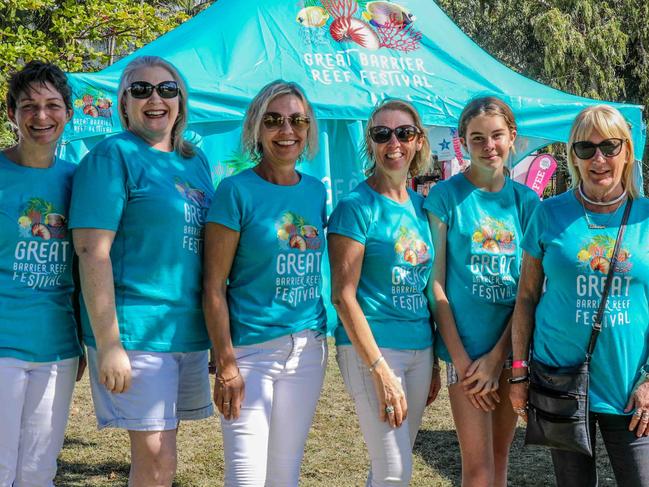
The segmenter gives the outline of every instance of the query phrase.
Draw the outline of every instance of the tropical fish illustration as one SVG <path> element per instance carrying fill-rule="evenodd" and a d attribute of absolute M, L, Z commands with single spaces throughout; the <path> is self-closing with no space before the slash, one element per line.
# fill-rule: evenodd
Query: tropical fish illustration
<path fill-rule="evenodd" d="M 399 230 L 399 235 L 394 246 L 395 253 L 401 257 L 403 261 L 412 265 L 422 264 L 430 260 L 430 255 L 428 246 L 420 237 L 417 233 L 402 225 Z"/>
<path fill-rule="evenodd" d="M 299 11 L 296 20 L 298 23 L 305 27 L 309 27 L 320 28 L 326 24 L 330 16 L 328 12 L 324 8 L 316 6 L 309 6 L 311 7 L 306 7 Z"/>
<path fill-rule="evenodd" d="M 366 4 L 366 9 L 361 16 L 373 26 L 382 27 L 387 25 L 391 22 L 395 22 L 403 25 L 407 25 L 412 23 L 416 20 L 415 16 L 406 9 L 398 4 L 385 1 L 371 1 Z"/>
<path fill-rule="evenodd" d="M 595 272 L 599 272 L 606 275 L 609 271 L 615 243 L 615 239 L 607 235 L 596 235 L 583 246 L 577 254 L 577 259 L 586 267 Z M 625 273 L 630 271 L 632 267 L 631 259 L 632 255 L 627 249 L 622 248 L 618 251 L 617 260 L 615 267 L 615 271 L 619 273 Z"/>
<path fill-rule="evenodd" d="M 318 228 L 307 223 L 303 217 L 293 212 L 287 211 L 282 216 L 276 225 L 277 230 L 276 234 L 281 246 L 279 247 L 296 249 L 302 251 L 319 249 L 322 243 Z"/>
<path fill-rule="evenodd" d="M 513 253 L 515 249 L 515 235 L 513 231 L 507 227 L 506 223 L 491 217 L 486 217 L 481 221 L 480 225 L 472 234 L 471 238 L 476 248 L 488 253 Z"/>
<path fill-rule="evenodd" d="M 186 182 L 181 180 L 179 177 L 175 177 L 174 180 L 175 186 L 178 192 L 187 200 L 201 207 L 205 205 L 205 193 L 199 189 L 193 188 Z"/>
<path fill-rule="evenodd" d="M 46 240 L 53 238 L 61 239 L 67 237 L 67 218 L 62 214 L 56 212 L 53 204 L 41 198 L 34 197 L 29 199 L 25 205 L 22 214 L 18 217 L 19 234 L 23 237 L 34 237 Z"/>

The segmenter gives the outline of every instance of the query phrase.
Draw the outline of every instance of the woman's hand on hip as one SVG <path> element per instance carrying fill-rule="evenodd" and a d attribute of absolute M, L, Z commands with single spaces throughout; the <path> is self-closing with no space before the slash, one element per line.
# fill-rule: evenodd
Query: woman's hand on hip
<path fill-rule="evenodd" d="M 131 367 L 129 358 L 121 343 L 117 342 L 109 345 L 102 346 L 98 346 L 97 352 L 98 360 L 99 382 L 104 385 L 109 392 L 114 393 L 121 393 L 125 392 L 130 388 L 131 382 Z"/>
<path fill-rule="evenodd" d="M 217 372 L 215 380 L 214 395 L 214 401 L 219 411 L 226 420 L 231 420 L 238 419 L 240 415 L 241 406 L 245 396 L 245 383 L 235 363 L 233 366 L 228 366 Z"/>
<path fill-rule="evenodd" d="M 404 391 L 399 380 L 384 359 L 375 369 L 371 374 L 373 379 L 379 405 L 379 416 L 382 421 L 387 421 L 391 427 L 400 427 L 407 416 L 407 404 Z"/>
<path fill-rule="evenodd" d="M 528 383 L 518 383 L 516 384 L 511 384 L 509 390 L 509 396 L 514 412 L 526 422 L 528 418 L 527 414 L 528 394 Z"/>
<path fill-rule="evenodd" d="M 629 431 L 635 431 L 637 437 L 645 436 L 649 436 L 649 382 L 645 382 L 636 387 L 631 396 L 624 411 L 629 412 L 635 409 L 635 411 L 631 418 L 629 425 Z"/>

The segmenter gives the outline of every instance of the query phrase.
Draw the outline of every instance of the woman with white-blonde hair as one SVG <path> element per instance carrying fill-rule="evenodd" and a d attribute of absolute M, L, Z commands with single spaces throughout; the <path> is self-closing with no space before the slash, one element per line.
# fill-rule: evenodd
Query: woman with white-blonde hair
<path fill-rule="evenodd" d="M 302 156 L 312 157 L 317 149 L 317 127 L 312 108 L 300 87 L 294 83 L 277 80 L 265 86 L 251 102 L 245 116 L 242 144 L 255 166 L 220 182 L 207 217 L 205 257 L 204 306 L 207 325 L 216 353 L 217 373 L 213 398 L 220 412 L 225 454 L 225 486 L 297 486 L 305 444 L 322 386 L 327 359 L 326 318 L 321 293 L 321 267 L 325 250 L 326 192 L 320 181 L 295 169 Z"/>
<path fill-rule="evenodd" d="M 604 309 L 602 328 L 590 361 L 589 398 L 591 447 L 595 451 L 596 424 L 600 430 L 618 485 L 639 487 L 649 485 L 649 348 L 649 246 L 649 199 L 640 196 L 635 175 L 634 149 L 628 124 L 620 112 L 612 106 L 600 105 L 584 109 L 573 122 L 568 145 L 568 166 L 572 179 L 572 190 L 544 201 L 534 214 L 522 244 L 524 251 L 523 264 L 513 321 L 513 359 L 527 363 L 532 343 L 532 361 L 546 367 L 574 367 L 584 362 L 608 273 L 612 271 L 612 283 Z M 558 486 L 594 487 L 598 484 L 595 456 L 552 448 L 552 457 Z M 528 410 L 527 367 L 515 369 L 509 396 L 514 410 L 526 420 L 528 413 L 542 419 L 548 413 L 538 405 Z M 628 221 L 617 254 L 613 255 L 618 230 L 629 205 Z M 572 407 L 569 397 L 564 396 L 566 407 Z"/>
<path fill-rule="evenodd" d="M 99 427 L 116 427 L 128 430 L 131 443 L 131 466 L 129 486 L 171 486 L 176 471 L 176 434 L 179 421 L 206 418 L 213 413 L 208 376 L 208 350 L 210 346 L 201 308 L 203 225 L 213 192 L 208 162 L 202 152 L 182 138 L 187 118 L 187 88 L 174 66 L 159 57 L 137 57 L 126 66 L 119 83 L 118 108 L 125 131 L 101 142 L 82 160 L 75 176 L 71 207 L 71 222 L 75 249 L 79 257 L 83 302 L 82 319 L 88 351 L 92 393 Z"/>

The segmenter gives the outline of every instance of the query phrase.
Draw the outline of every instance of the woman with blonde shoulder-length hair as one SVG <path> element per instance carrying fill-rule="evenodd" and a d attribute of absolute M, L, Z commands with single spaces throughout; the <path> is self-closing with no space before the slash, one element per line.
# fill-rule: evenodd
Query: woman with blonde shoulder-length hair
<path fill-rule="evenodd" d="M 245 115 L 242 145 L 256 166 L 223 180 L 219 185 L 207 217 L 204 292 L 204 307 L 207 324 L 216 352 L 217 373 L 213 398 L 220 412 L 225 454 L 225 486 L 297 486 L 304 448 L 322 386 L 327 359 L 326 318 L 321 292 L 321 265 L 325 250 L 326 194 L 324 186 L 319 180 L 295 169 L 302 156 L 313 157 L 317 149 L 317 126 L 311 106 L 301 88 L 295 83 L 276 80 L 263 87 L 251 102 Z"/>
<path fill-rule="evenodd" d="M 440 387 L 439 366 L 433 362 L 433 332 L 429 303 L 433 250 L 430 231 L 423 207 L 424 198 L 407 187 L 407 178 L 422 173 L 431 160 L 428 138 L 419 115 L 413 106 L 403 100 L 386 100 L 370 114 L 365 134 L 365 152 L 370 164 L 366 179 L 338 203 L 330 218 L 328 233 L 332 283 L 332 299 L 340 320 L 335 332 L 338 363 L 347 389 L 353 399 L 371 462 L 367 486 L 408 486 L 412 473 L 412 450 L 425 407 L 435 399 Z"/>
<path fill-rule="evenodd" d="M 208 351 L 210 344 L 201 307 L 202 273 L 202 249 L 204 220 L 213 192 L 209 165 L 204 153 L 182 138 L 187 116 L 187 88 L 176 68 L 162 58 L 146 56 L 133 59 L 125 68 L 120 81 L 117 105 L 125 131 L 102 141 L 82 160 L 75 176 L 71 207 L 71 223 L 75 248 L 79 258 L 83 301 L 82 320 L 88 351 L 92 395 L 99 427 L 114 427 L 128 430 L 131 446 L 130 486 L 171 486 L 176 471 L 176 433 L 180 421 L 207 418 L 213 414 L 208 373 Z"/>
<path fill-rule="evenodd" d="M 612 265 L 613 277 L 600 332 L 590 364 L 589 400 L 591 445 L 595 452 L 596 424 L 600 429 L 618 486 L 634 487 L 649 485 L 649 334 L 649 199 L 640 196 L 635 175 L 634 149 L 628 123 L 616 108 L 604 104 L 584 109 L 574 120 L 568 143 L 568 167 L 573 180 L 570 191 L 544 201 L 535 213 L 523 241 L 524 256 L 522 273 L 513 321 L 513 357 L 527 362 L 531 343 L 534 361 L 552 367 L 571 367 L 583 363 L 608 273 Z M 552 458 L 558 487 L 593 487 L 597 485 L 596 457 L 552 448 Z M 514 370 L 515 381 L 510 390 L 511 405 L 523 418 L 527 419 L 528 377 L 527 367 Z M 627 205 L 631 205 L 628 221 L 615 261 L 613 255 L 616 238 Z"/>

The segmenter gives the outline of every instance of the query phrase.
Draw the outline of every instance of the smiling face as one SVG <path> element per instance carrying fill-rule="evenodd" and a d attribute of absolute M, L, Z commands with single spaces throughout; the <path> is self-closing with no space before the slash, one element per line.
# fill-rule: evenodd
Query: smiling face
<path fill-rule="evenodd" d="M 589 196 L 594 197 L 601 197 L 609 194 L 616 195 L 622 193 L 622 181 L 623 171 L 628 159 L 628 150 L 627 143 L 623 143 L 619 154 L 612 156 L 605 156 L 598 147 L 594 156 L 588 159 L 580 159 L 573 153 L 575 163 L 581 177 L 584 192 Z M 593 131 L 588 138 L 584 139 L 593 143 L 597 144 L 608 138 L 603 136 L 598 131 Z"/>
<path fill-rule="evenodd" d="M 171 150 L 172 139 L 171 134 L 179 112 L 179 96 L 172 98 L 162 98 L 154 89 L 149 98 L 141 99 L 134 98 L 127 92 L 123 99 L 125 113 L 128 121 L 128 129 L 149 143 L 153 147 L 167 151 Z M 145 81 L 155 86 L 164 81 L 174 81 L 172 74 L 163 67 L 156 66 L 141 68 L 134 72 L 133 81 Z"/>
<path fill-rule="evenodd" d="M 309 128 L 294 128 L 286 119 L 284 124 L 280 127 L 267 128 L 262 121 L 259 131 L 259 141 L 262 147 L 262 158 L 261 163 L 276 166 L 294 166 L 305 149 Z M 277 114 L 284 117 L 297 116 L 307 116 L 304 104 L 299 98 L 293 95 L 283 95 L 276 98 L 269 103 L 265 113 Z"/>
<path fill-rule="evenodd" d="M 423 142 L 419 135 L 409 142 L 398 140 L 395 133 L 393 131 L 389 140 L 384 143 L 379 143 L 371 142 L 371 151 L 376 164 L 376 172 L 399 173 L 403 173 L 404 177 L 407 177 L 408 171 L 417 151 L 421 150 Z M 400 126 L 409 125 L 415 125 L 415 121 L 410 113 L 400 110 L 393 110 L 387 109 L 382 110 L 375 114 L 372 120 L 372 127 L 383 126 L 393 129 Z"/>
<path fill-rule="evenodd" d="M 16 100 L 16 110 L 8 110 L 9 119 L 17 126 L 21 145 L 44 145 L 55 146 L 61 136 L 65 126 L 72 116 L 72 111 L 67 109 L 61 93 L 56 90 L 51 83 L 46 82 L 42 84 L 32 84 L 29 89 L 21 93 Z"/>
<path fill-rule="evenodd" d="M 461 138 L 461 142 L 470 154 L 471 165 L 479 169 L 485 169 L 493 171 L 502 171 L 508 158 L 516 136 L 516 132 L 509 129 L 504 117 L 500 115 L 480 114 L 471 119 L 467 125 L 465 138 Z"/>

